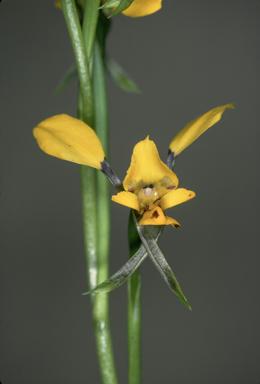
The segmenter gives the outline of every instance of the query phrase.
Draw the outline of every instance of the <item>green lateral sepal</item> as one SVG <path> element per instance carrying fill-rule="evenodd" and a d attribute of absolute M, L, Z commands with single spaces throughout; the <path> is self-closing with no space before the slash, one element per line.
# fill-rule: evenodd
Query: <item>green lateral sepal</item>
<path fill-rule="evenodd" d="M 191 308 L 181 289 L 179 284 L 175 276 L 165 258 L 157 244 L 151 231 L 147 225 L 143 225 L 139 226 L 138 223 L 138 218 L 134 213 L 134 218 L 136 226 L 138 232 L 142 242 L 149 256 L 162 276 L 165 282 L 176 295 L 179 299 L 187 308 L 191 310 Z"/>
<path fill-rule="evenodd" d="M 135 271 L 141 264 L 147 256 L 147 252 L 145 246 L 141 245 L 137 252 L 112 276 L 108 279 L 103 282 L 93 289 L 83 294 L 84 295 L 95 293 L 103 293 L 110 292 L 122 285 Z M 151 236 L 156 244 L 165 226 L 152 226 Z"/>

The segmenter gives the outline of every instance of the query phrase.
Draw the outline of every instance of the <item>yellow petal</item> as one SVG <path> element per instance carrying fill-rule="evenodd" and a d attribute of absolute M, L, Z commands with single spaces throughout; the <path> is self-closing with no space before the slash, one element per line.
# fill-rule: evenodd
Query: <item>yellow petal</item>
<path fill-rule="evenodd" d="M 139 225 L 165 225 L 167 220 L 165 215 L 161 208 L 158 206 L 149 211 L 145 212 L 142 218 L 139 223 Z"/>
<path fill-rule="evenodd" d="M 61 114 L 47 119 L 40 123 L 33 131 L 35 137 L 41 149 L 48 154 L 59 158 L 65 160 L 80 164 L 87 165 L 101 170 L 101 163 L 104 159 L 105 155 L 100 141 L 93 129 L 80 120 L 64 114 Z"/>
<path fill-rule="evenodd" d="M 181 226 L 176 220 L 167 216 L 166 217 L 166 225 L 171 225 L 175 228 L 180 228 Z"/>
<path fill-rule="evenodd" d="M 175 220 L 165 215 L 162 209 L 158 206 L 157 206 L 152 209 L 152 210 L 145 212 L 142 218 L 139 223 L 139 225 L 171 225 L 175 227 L 175 228 L 179 228 L 180 224 Z"/>
<path fill-rule="evenodd" d="M 179 188 L 176 190 L 174 190 L 164 195 L 160 201 L 158 203 L 163 210 L 165 210 L 171 207 L 178 205 L 187 201 L 195 197 L 195 193 L 193 191 L 187 190 L 183 188 Z"/>
<path fill-rule="evenodd" d="M 131 17 L 139 17 L 149 15 L 161 9 L 162 5 L 161 6 L 162 0 L 134 0 L 130 7 L 126 9 L 123 13 L 125 15 Z"/>
<path fill-rule="evenodd" d="M 197 118 L 184 127 L 175 137 L 170 144 L 170 150 L 174 153 L 174 157 L 175 157 L 200 136 L 204 132 L 209 128 L 219 121 L 222 115 L 225 110 L 230 108 L 234 108 L 234 104 L 229 104 L 227 105 L 221 106 L 211 110 L 205 114 Z"/>
<path fill-rule="evenodd" d="M 112 201 L 126 206 L 130 208 L 134 209 L 138 211 L 140 210 L 139 201 L 137 195 L 134 194 L 130 192 L 122 191 L 124 192 L 120 192 L 116 195 L 113 195 L 112 197 Z"/>
<path fill-rule="evenodd" d="M 138 143 L 134 148 L 130 166 L 127 172 L 127 175 L 123 183 L 125 190 L 127 190 L 136 193 L 141 189 L 147 186 L 157 189 L 160 197 L 171 190 L 177 188 L 178 184 L 178 178 L 161 160 L 157 148 L 153 141 L 149 140 L 149 135 L 145 140 Z"/>

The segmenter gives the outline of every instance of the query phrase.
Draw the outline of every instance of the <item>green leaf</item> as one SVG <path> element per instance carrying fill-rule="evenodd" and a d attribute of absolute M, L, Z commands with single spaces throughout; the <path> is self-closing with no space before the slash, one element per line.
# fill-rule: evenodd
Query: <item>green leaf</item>
<path fill-rule="evenodd" d="M 85 295 L 92 293 L 102 293 L 109 292 L 117 288 L 125 282 L 129 278 L 145 259 L 147 256 L 147 252 L 143 244 L 138 250 L 115 274 L 105 281 L 100 284 L 96 287 L 90 291 L 82 294 Z M 150 229 L 152 229 L 151 236 L 155 242 L 158 240 L 165 226 L 154 226 Z"/>
<path fill-rule="evenodd" d="M 128 8 L 132 4 L 134 0 L 122 0 L 116 9 L 109 17 L 115 16 L 116 15 L 122 12 Z"/>
<path fill-rule="evenodd" d="M 124 90 L 129 92 L 136 93 L 141 93 L 140 89 L 137 86 L 126 73 L 119 65 L 118 63 L 108 56 L 106 55 L 105 59 L 105 63 L 107 71 L 110 76 L 119 87 Z"/>
<path fill-rule="evenodd" d="M 191 310 L 191 308 L 187 300 L 183 294 L 176 278 L 165 258 L 157 244 L 152 233 L 146 225 L 138 226 L 138 218 L 134 217 L 136 225 L 137 230 L 144 246 L 145 246 L 147 252 L 150 257 L 166 283 L 184 305 Z"/>
<path fill-rule="evenodd" d="M 76 78 L 78 74 L 76 64 L 74 64 L 66 73 L 58 85 L 54 92 L 54 96 L 56 96 L 60 94 L 68 85 L 70 82 Z"/>

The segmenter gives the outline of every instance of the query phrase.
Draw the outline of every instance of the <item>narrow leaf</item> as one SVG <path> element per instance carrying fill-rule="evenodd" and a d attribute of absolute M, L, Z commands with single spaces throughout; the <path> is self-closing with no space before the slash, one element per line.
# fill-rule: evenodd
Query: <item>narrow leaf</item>
<path fill-rule="evenodd" d="M 136 93 L 141 93 L 140 89 L 137 86 L 134 82 L 124 70 L 120 67 L 118 63 L 106 55 L 105 62 L 106 68 L 108 73 L 115 83 L 122 89 L 129 92 Z"/>
<path fill-rule="evenodd" d="M 76 65 L 73 65 L 66 73 L 58 85 L 54 92 L 54 96 L 56 96 L 60 94 L 68 85 L 73 80 L 77 77 L 77 69 Z"/>
<path fill-rule="evenodd" d="M 187 308 L 191 309 L 191 308 L 187 300 L 183 294 L 176 278 L 165 258 L 157 244 L 151 232 L 148 228 L 148 226 L 138 226 L 138 221 L 139 220 L 135 219 L 136 227 L 143 244 L 147 250 L 148 254 L 159 271 L 165 281 L 172 291 L 176 294 L 179 299 Z"/>

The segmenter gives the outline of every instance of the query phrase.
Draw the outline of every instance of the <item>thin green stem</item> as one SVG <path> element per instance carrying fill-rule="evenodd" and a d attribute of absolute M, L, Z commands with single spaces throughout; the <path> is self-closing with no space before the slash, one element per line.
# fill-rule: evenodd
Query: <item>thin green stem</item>
<path fill-rule="evenodd" d="M 85 45 L 86 52 L 88 59 L 89 60 L 90 60 L 92 53 L 95 38 L 98 19 L 99 13 L 100 0 L 86 0 L 85 3 L 84 10 L 83 23 L 82 27 Z"/>
<path fill-rule="evenodd" d="M 140 268 L 138 268 L 128 280 L 128 380 L 129 384 L 141 384 L 141 283 Z M 137 252 L 140 247 L 141 243 L 140 238 L 137 232 L 133 218 L 130 211 L 128 233 L 130 254 L 130 258 Z"/>
<path fill-rule="evenodd" d="M 82 108 L 82 120 L 84 121 L 92 127 L 93 125 L 93 101 L 91 84 L 91 80 L 89 71 L 88 60 L 87 54 L 85 49 L 82 31 L 77 12 L 75 1 L 71 0 L 61 0 L 62 8 L 71 40 L 75 56 L 79 79 L 80 89 L 80 93 L 82 100 L 82 104 L 85 108 Z"/>
<path fill-rule="evenodd" d="M 103 56 L 105 35 L 103 27 L 103 22 L 99 21 L 94 45 L 93 56 L 93 71 L 92 76 L 96 132 L 100 139 L 107 157 L 109 152 L 108 127 L 108 105 L 106 83 Z M 98 283 L 102 282 L 108 278 L 109 270 L 110 234 L 110 187 L 108 179 L 100 172 L 97 172 L 97 199 L 98 247 L 99 262 L 98 275 Z M 117 384 L 117 379 L 113 355 L 109 321 L 109 310 L 108 294 L 97 295 L 95 307 L 95 317 L 97 321 L 96 328 L 101 336 L 97 338 L 99 355 L 100 367 L 103 383 L 112 384 Z"/>
<path fill-rule="evenodd" d="M 109 195 L 109 190 L 106 186 L 102 188 L 98 182 L 98 188 L 102 190 L 96 193 L 96 178 L 93 169 L 81 165 L 80 170 L 82 191 L 83 211 L 84 233 L 86 256 L 87 272 L 90 290 L 92 289 L 107 277 L 108 271 L 108 263 L 109 241 L 106 241 L 106 246 L 102 248 L 103 242 L 103 235 L 102 230 L 104 230 L 106 239 L 109 238 L 109 208 L 107 208 L 107 203 Z M 82 32 L 74 0 L 61 0 L 63 10 L 74 50 L 79 78 L 80 87 L 78 107 L 78 117 L 87 123 L 94 129 L 94 114 L 92 85 L 89 68 L 89 58 L 92 51 L 93 41 L 96 31 L 96 22 L 98 15 L 98 9 L 91 6 L 98 2 L 95 0 L 86 0 L 84 6 L 84 13 L 91 9 L 93 10 L 88 15 L 83 17 L 85 23 L 90 26 L 83 29 L 89 33 L 85 36 Z M 108 303 L 106 295 L 96 295 L 91 295 L 93 317 L 97 350 L 101 375 L 103 384 L 116 384 L 117 382 L 114 365 L 109 326 L 108 307 Z M 106 205 L 105 220 L 106 228 L 100 228 L 100 212 Z M 106 178 L 100 173 L 103 178 L 104 182 L 107 182 Z M 97 81 L 93 80 L 94 88 Z M 99 129 L 104 129 L 101 124 Z M 97 119 L 97 126 L 100 124 Z M 97 102 L 96 96 L 94 101 Z M 95 110 L 97 113 L 97 106 Z"/>
<path fill-rule="evenodd" d="M 84 233 L 85 244 L 86 262 L 87 275 L 90 289 L 92 289 L 97 285 L 98 281 L 98 256 L 97 251 L 98 247 L 97 240 L 97 223 L 96 202 L 95 179 L 94 169 L 81 165 L 80 169 L 82 196 L 83 215 Z M 95 303 L 94 296 L 92 296 L 93 307 Z"/>

